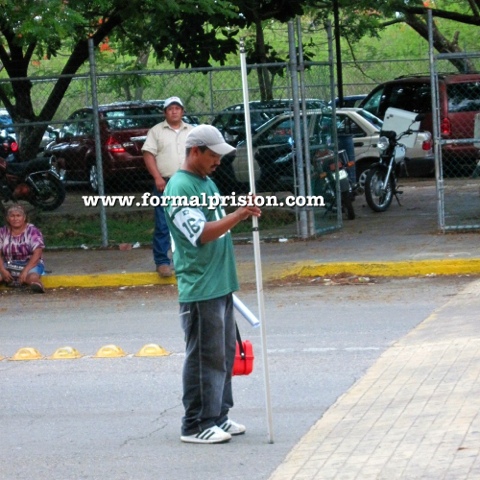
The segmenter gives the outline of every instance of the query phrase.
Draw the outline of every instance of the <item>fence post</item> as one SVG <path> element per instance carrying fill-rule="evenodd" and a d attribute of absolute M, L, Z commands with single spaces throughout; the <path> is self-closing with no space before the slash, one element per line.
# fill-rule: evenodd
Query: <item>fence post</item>
<path fill-rule="evenodd" d="M 305 145 L 304 143 L 305 182 L 306 184 L 306 194 L 312 197 L 311 169 L 310 146 L 310 140 L 308 130 L 308 122 L 306 113 L 307 111 L 305 94 L 306 90 L 305 85 L 305 65 L 303 53 L 302 35 L 301 26 L 301 20 L 300 16 L 297 16 L 297 31 L 299 67 L 300 85 L 300 89 L 302 101 L 302 110 L 303 114 L 302 119 Z M 311 236 L 315 235 L 315 225 L 313 209 L 310 207 L 307 212 L 308 230 L 308 235 Z"/>
<path fill-rule="evenodd" d="M 301 131 L 299 109 L 298 87 L 297 68 L 297 57 L 295 45 L 295 38 L 293 21 L 289 20 L 288 25 L 289 51 L 290 61 L 289 59 L 292 87 L 292 93 L 294 120 L 294 147 L 297 171 L 298 185 L 298 192 L 300 196 L 305 196 L 305 185 L 304 166 Z M 306 239 L 308 235 L 307 213 L 305 207 L 301 207 L 299 211 L 300 232 L 301 238 Z"/>
<path fill-rule="evenodd" d="M 433 18 L 432 13 L 429 9 L 427 18 L 428 24 L 429 54 L 430 74 L 431 92 L 433 137 L 434 145 L 435 170 L 436 186 L 437 210 L 437 221 L 440 232 L 445 233 L 444 193 L 444 186 L 440 127 L 439 101 L 438 84 L 438 78 L 436 71 L 435 57 L 433 43 Z"/>
<path fill-rule="evenodd" d="M 90 72 L 92 95 L 93 121 L 94 131 L 96 164 L 98 179 L 98 193 L 101 197 L 105 195 L 103 172 L 102 152 L 101 145 L 99 119 L 97 89 L 97 82 L 93 39 L 89 37 L 88 41 Z M 108 246 L 108 232 L 105 206 L 100 202 L 100 222 L 102 238 L 102 246 Z"/>

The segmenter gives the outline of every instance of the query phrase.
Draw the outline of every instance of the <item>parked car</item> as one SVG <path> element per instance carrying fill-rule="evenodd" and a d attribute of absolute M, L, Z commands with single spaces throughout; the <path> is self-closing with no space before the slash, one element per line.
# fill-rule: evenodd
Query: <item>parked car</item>
<path fill-rule="evenodd" d="M 16 142 L 15 128 L 13 127 L 13 123 L 12 119 L 10 115 L 6 109 L 0 109 L 0 137 L 12 137 Z M 55 130 L 52 126 L 47 126 L 43 135 L 41 142 L 39 146 L 39 152 L 42 152 L 48 143 L 55 139 Z"/>
<path fill-rule="evenodd" d="M 480 74 L 449 74 L 439 76 L 440 127 L 442 138 L 450 140 L 456 140 L 474 137 L 474 116 L 480 112 Z M 402 77 L 383 83 L 375 87 L 361 103 L 361 107 L 383 119 L 387 108 L 393 107 L 418 113 L 424 113 L 425 117 L 421 124 L 422 129 L 433 132 L 431 83 L 429 75 L 419 75 Z M 442 153 L 444 165 L 444 170 L 454 173 L 470 173 L 475 168 L 477 160 L 476 150 L 473 144 L 452 143 L 443 146 Z"/>
<path fill-rule="evenodd" d="M 121 102 L 99 106 L 101 148 L 103 164 L 103 174 L 105 182 L 111 184 L 116 181 L 129 183 L 135 179 L 149 179 L 143 159 L 141 149 L 149 129 L 161 120 L 163 112 L 159 106 L 144 102 Z M 58 162 L 58 167 L 66 171 L 66 180 L 88 181 L 92 190 L 97 191 L 98 187 L 98 176 L 94 135 L 93 112 L 92 106 L 74 111 L 60 130 L 57 139 L 48 145 L 45 151 L 45 155 L 54 155 Z"/>
<path fill-rule="evenodd" d="M 232 105 L 226 108 L 216 115 L 212 121 L 212 125 L 219 129 L 224 136 L 227 142 L 235 146 L 240 141 L 244 139 L 246 134 L 245 127 L 245 114 L 244 103 Z M 292 100 L 286 99 L 277 99 L 279 100 L 261 101 L 253 101 L 249 102 L 250 118 L 252 133 L 271 118 L 281 113 L 293 110 Z M 305 99 L 306 109 L 323 109 L 328 106 L 325 101 L 318 99 Z"/>
<path fill-rule="evenodd" d="M 0 130 L 6 130 L 6 134 L 12 133 L 13 129 L 11 128 L 12 120 L 11 116 L 10 115 L 6 109 L 0 109 Z"/>
<path fill-rule="evenodd" d="M 18 149 L 18 145 L 14 136 L 14 135 L 8 133 L 6 129 L 0 131 L 0 158 L 9 161 L 14 161 L 16 153 Z"/>
<path fill-rule="evenodd" d="M 269 120 L 257 130 L 252 139 L 256 185 L 258 191 L 294 190 L 295 176 L 295 156 L 293 148 L 294 132 L 294 123 L 292 114 L 284 113 Z M 377 144 L 383 121 L 363 109 L 355 108 L 337 109 L 337 132 L 340 139 L 352 139 L 355 159 L 356 180 L 361 183 L 366 171 L 372 163 L 378 161 L 379 155 Z M 221 168 L 217 170 L 213 176 L 222 193 L 247 190 L 249 178 L 247 148 L 245 142 L 240 142 L 234 155 L 224 157 Z M 312 160 L 318 151 L 332 148 L 332 112 L 310 111 L 307 114 L 307 122 L 310 145 L 310 156 Z M 434 158 L 431 148 L 427 151 L 423 150 L 423 142 L 431 139 L 429 132 L 418 135 L 415 146 L 407 151 L 409 171 L 412 166 L 425 172 L 434 172 Z"/>
<path fill-rule="evenodd" d="M 343 97 L 343 101 L 342 108 L 358 107 L 358 106 L 367 96 L 367 94 L 358 94 L 356 95 L 347 95 Z M 339 100 L 338 96 L 335 100 L 335 104 L 338 109 L 339 107 Z M 332 105 L 332 101 L 329 101 L 328 104 L 330 106 Z"/>

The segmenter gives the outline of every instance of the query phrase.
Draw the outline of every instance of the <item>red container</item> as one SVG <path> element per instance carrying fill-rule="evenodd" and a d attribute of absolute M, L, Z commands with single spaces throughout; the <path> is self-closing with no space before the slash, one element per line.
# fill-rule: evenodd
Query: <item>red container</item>
<path fill-rule="evenodd" d="M 242 353 L 239 348 L 239 344 L 237 341 L 236 347 L 236 351 L 233 369 L 233 375 L 248 375 L 252 372 L 253 368 L 254 355 L 253 352 L 253 346 L 249 340 L 244 340 L 246 341 L 242 341 L 243 351 Z"/>

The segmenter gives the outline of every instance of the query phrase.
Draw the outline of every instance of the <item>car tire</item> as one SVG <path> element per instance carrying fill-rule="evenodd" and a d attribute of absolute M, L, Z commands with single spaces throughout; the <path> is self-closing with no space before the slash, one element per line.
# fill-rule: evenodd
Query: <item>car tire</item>
<path fill-rule="evenodd" d="M 91 163 L 89 167 L 88 174 L 88 180 L 89 186 L 92 191 L 96 193 L 98 192 L 98 172 L 97 167 L 95 163 Z"/>

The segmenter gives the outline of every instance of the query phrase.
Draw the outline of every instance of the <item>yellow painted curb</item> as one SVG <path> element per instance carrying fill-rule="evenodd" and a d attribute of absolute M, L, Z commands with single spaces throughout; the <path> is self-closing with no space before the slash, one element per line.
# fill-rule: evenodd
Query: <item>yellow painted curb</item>
<path fill-rule="evenodd" d="M 132 273 L 105 274 L 93 275 L 60 275 L 44 276 L 42 279 L 43 283 L 46 288 L 58 288 L 62 287 L 69 288 L 73 287 L 84 288 L 106 287 L 125 286 L 137 286 L 153 284 L 156 285 L 172 285 L 176 284 L 176 280 L 175 276 L 166 278 L 162 278 L 156 273 L 151 273 L 136 272 Z"/>
<path fill-rule="evenodd" d="M 460 275 L 465 274 L 476 275 L 480 275 L 480 259 L 466 259 L 427 260 L 388 262 L 342 262 L 315 264 L 309 263 L 299 263 L 284 272 L 283 278 L 294 275 L 302 277 L 312 277 L 350 273 L 354 275 L 371 276 L 399 277 L 412 276 L 437 275 Z"/>
<path fill-rule="evenodd" d="M 399 277 L 433 275 L 480 275 L 480 258 L 457 258 L 453 259 L 419 260 L 390 262 L 333 262 L 329 263 L 297 262 L 287 263 L 280 265 L 264 266 L 264 273 L 265 279 L 271 280 L 289 277 L 295 275 L 303 277 L 315 277 L 348 273 L 353 275 L 370 276 Z M 87 275 L 48 275 L 42 278 L 45 288 L 87 288 L 152 285 L 176 285 L 176 277 L 160 278 L 157 273 L 134 272 L 130 273 Z M 254 268 L 250 261 L 249 265 L 239 264 L 240 273 L 247 268 Z"/>

